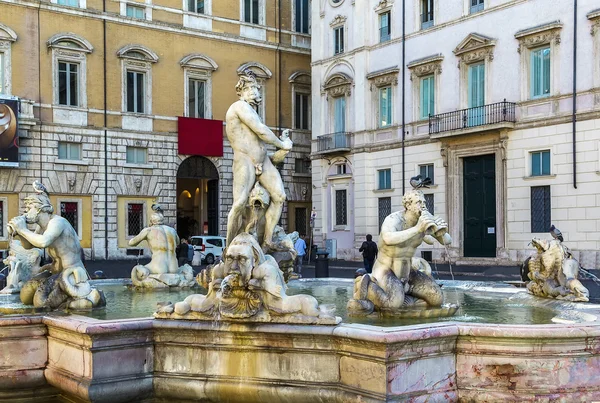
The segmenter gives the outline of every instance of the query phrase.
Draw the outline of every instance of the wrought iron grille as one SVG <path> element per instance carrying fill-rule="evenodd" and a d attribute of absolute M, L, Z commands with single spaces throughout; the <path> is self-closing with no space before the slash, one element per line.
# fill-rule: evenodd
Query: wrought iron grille
<path fill-rule="evenodd" d="M 295 208 L 295 228 L 297 232 L 301 235 L 305 235 L 307 234 L 307 230 L 306 226 L 307 222 L 307 209 L 305 208 Z"/>
<path fill-rule="evenodd" d="M 350 148 L 350 132 L 338 132 L 319 136 L 318 137 L 318 152 L 331 151 Z"/>
<path fill-rule="evenodd" d="M 381 227 L 386 217 L 390 215 L 391 213 L 391 197 L 384 197 L 378 199 L 378 208 L 379 226 L 379 230 L 381 230 Z"/>
<path fill-rule="evenodd" d="M 439 114 L 429 116 L 429 134 L 434 134 L 448 131 L 457 130 L 506 122 L 516 122 L 516 104 L 505 100 L 501 102 Z"/>
<path fill-rule="evenodd" d="M 347 194 L 346 190 L 336 190 L 336 225 L 347 225 Z"/>
<path fill-rule="evenodd" d="M 433 215 L 434 213 L 434 194 L 426 194 L 424 195 L 426 207 L 429 212 Z"/>
<path fill-rule="evenodd" d="M 544 233 L 550 230 L 551 224 L 551 203 L 550 186 L 540 186 L 536 187 L 531 187 L 531 233 Z"/>
<path fill-rule="evenodd" d="M 128 206 L 128 236 L 134 236 L 138 235 L 141 231 L 143 226 L 143 204 L 139 203 L 129 203 Z"/>
<path fill-rule="evenodd" d="M 67 220 L 71 225 L 79 236 L 78 229 L 78 202 L 60 202 L 60 208 L 61 216 Z"/>

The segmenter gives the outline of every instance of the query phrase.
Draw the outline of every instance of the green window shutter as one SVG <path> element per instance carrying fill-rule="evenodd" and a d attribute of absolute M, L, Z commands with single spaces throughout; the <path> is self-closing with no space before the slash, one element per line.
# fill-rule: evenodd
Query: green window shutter
<path fill-rule="evenodd" d="M 540 176 L 541 174 L 541 163 L 540 161 L 541 157 L 541 153 L 539 152 L 535 152 L 531 154 L 531 161 L 532 165 L 531 174 L 533 176 Z"/>
<path fill-rule="evenodd" d="M 541 174 L 544 175 L 550 175 L 550 151 L 543 151 L 541 154 L 542 163 L 541 164 Z"/>
<path fill-rule="evenodd" d="M 421 96 L 421 118 L 425 119 L 431 114 L 432 116 L 435 112 L 434 108 L 435 102 L 435 95 L 434 76 L 429 76 L 421 79 L 421 90 L 420 88 Z"/>

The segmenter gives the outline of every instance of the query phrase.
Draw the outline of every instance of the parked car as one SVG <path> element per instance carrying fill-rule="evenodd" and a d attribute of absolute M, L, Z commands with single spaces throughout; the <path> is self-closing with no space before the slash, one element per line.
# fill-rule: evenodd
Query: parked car
<path fill-rule="evenodd" d="M 191 243 L 194 248 L 194 251 L 198 251 L 201 256 L 201 260 L 208 264 L 214 264 L 216 259 L 221 257 L 224 249 L 226 246 L 226 238 L 218 236 L 191 236 Z"/>

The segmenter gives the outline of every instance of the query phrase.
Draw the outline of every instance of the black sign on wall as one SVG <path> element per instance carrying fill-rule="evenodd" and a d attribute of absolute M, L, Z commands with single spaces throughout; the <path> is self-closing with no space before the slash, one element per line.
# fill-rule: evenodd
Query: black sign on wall
<path fill-rule="evenodd" d="M 19 155 L 18 150 L 19 146 L 18 137 L 18 128 L 19 102 L 17 99 L 5 98 L 0 98 L 0 167 L 7 166 L 18 167 Z"/>

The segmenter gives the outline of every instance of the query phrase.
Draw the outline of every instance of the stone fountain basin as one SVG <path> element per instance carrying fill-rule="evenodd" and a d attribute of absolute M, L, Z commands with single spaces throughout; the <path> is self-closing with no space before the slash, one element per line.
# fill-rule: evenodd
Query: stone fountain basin
<path fill-rule="evenodd" d="M 328 402 L 437 401 L 532 401 L 536 400 L 591 401 L 600 399 L 600 321 L 600 305 L 534 299 L 516 289 L 481 283 L 454 284 L 455 288 L 471 288 L 466 295 L 481 292 L 489 296 L 510 294 L 509 300 L 539 305 L 539 309 L 556 314 L 560 310 L 572 313 L 566 320 L 579 323 L 517 324 L 476 323 L 451 319 L 441 322 L 400 326 L 377 326 L 370 324 L 346 322 L 336 326 L 316 326 L 273 324 L 246 324 L 178 321 L 143 318 L 102 320 L 80 315 L 61 316 L 37 314 L 0 317 L 0 399 L 18 398 L 22 401 L 60 401 L 64 398 L 98 402 L 161 401 L 297 402 L 316 401 Z"/>

